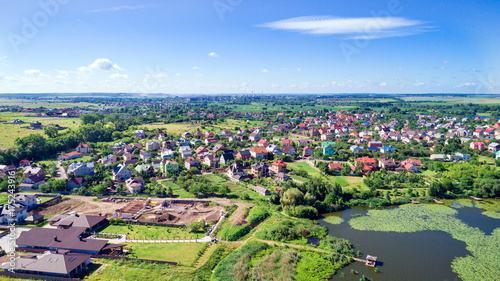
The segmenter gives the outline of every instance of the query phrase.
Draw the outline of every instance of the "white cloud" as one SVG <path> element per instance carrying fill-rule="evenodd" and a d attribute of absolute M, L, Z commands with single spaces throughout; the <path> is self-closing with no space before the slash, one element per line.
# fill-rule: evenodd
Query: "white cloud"
<path fill-rule="evenodd" d="M 476 83 L 472 82 L 473 83 L 468 82 L 467 83 L 463 83 L 455 86 L 455 88 L 474 88 L 476 87 Z"/>
<path fill-rule="evenodd" d="M 266 69 L 262 69 L 261 72 L 266 73 L 270 73 L 270 71 Z"/>
<path fill-rule="evenodd" d="M 400 17 L 374 17 L 352 18 L 337 18 L 330 16 L 309 16 L 305 17 L 299 17 L 262 24 L 257 26 L 280 30 L 289 30 L 309 34 L 327 35 L 334 34 L 338 34 L 351 35 L 346 39 L 374 39 L 401 36 L 406 36 L 424 32 L 428 27 L 424 26 L 424 22 L 417 20 L 412 20 Z"/>
<path fill-rule="evenodd" d="M 423 86 L 426 84 L 422 82 L 416 82 L 415 86 L 418 87 Z"/>
<path fill-rule="evenodd" d="M 204 77 L 204 74 L 195 74 L 195 77 Z"/>
<path fill-rule="evenodd" d="M 385 82 L 383 82 L 379 84 L 379 86 L 384 87 L 388 86 L 387 85 L 387 83 Z"/>
<path fill-rule="evenodd" d="M 82 66 L 77 68 L 78 70 L 83 72 L 86 71 L 102 70 L 106 71 L 113 70 L 123 70 L 122 68 L 115 63 L 112 63 L 109 59 L 105 58 L 99 58 L 101 59 L 96 59 L 93 63 L 88 66 Z"/>
<path fill-rule="evenodd" d="M 128 75 L 127 74 L 123 74 L 115 73 L 113 75 L 112 73 L 109 77 L 109 78 L 114 79 L 128 79 Z"/>
<path fill-rule="evenodd" d="M 301 72 L 302 71 L 300 67 L 299 69 L 297 66 L 296 70 L 299 72 Z"/>
<path fill-rule="evenodd" d="M 182 74 L 178 73 L 174 75 L 178 77 L 182 76 Z"/>
<path fill-rule="evenodd" d="M 446 61 L 443 61 L 444 64 L 448 64 L 450 62 Z"/>
<path fill-rule="evenodd" d="M 24 73 L 28 75 L 39 76 L 41 75 L 41 71 L 37 69 L 28 69 L 30 70 L 25 70 Z"/>
<path fill-rule="evenodd" d="M 160 73 L 156 75 L 156 78 L 165 79 L 169 77 L 166 75 L 166 74 Z"/>
<path fill-rule="evenodd" d="M 219 58 L 219 55 L 218 54 L 214 52 L 211 52 L 207 55 L 214 58 Z"/>
<path fill-rule="evenodd" d="M 197 66 L 193 66 L 192 69 L 195 70 L 199 70 L 199 67 Z"/>
<path fill-rule="evenodd" d="M 93 13 L 110 12 L 115 12 L 125 10 L 135 10 L 153 7 L 157 7 L 154 5 L 139 5 L 135 6 L 117 6 L 109 8 L 99 9 L 94 10 L 90 11 Z"/>

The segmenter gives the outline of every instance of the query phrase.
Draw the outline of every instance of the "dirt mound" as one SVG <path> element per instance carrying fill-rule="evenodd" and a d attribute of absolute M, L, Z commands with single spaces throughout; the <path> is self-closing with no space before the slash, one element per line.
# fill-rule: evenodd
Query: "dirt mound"
<path fill-rule="evenodd" d="M 196 204 L 189 204 L 184 207 L 176 206 L 178 208 L 167 208 L 160 211 L 160 210 L 151 211 L 142 215 L 138 220 L 142 222 L 168 224 L 181 225 L 185 224 L 186 225 L 190 224 L 201 219 L 205 219 L 205 221 L 209 223 L 218 221 L 221 215 L 221 211 L 223 210 L 222 206 L 211 206 L 206 203 L 200 203 Z"/>

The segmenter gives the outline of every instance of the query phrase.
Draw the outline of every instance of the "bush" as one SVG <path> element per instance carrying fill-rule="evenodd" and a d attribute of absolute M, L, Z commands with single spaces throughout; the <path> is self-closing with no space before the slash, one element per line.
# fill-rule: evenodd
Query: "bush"
<path fill-rule="evenodd" d="M 287 206 L 286 211 L 289 215 L 300 218 L 317 219 L 318 215 L 318 213 L 317 209 L 311 206 L 305 206 L 299 205 L 301 206 L 288 207 Z"/>
<path fill-rule="evenodd" d="M 270 215 L 269 211 L 265 208 L 261 206 L 257 206 L 253 208 L 250 211 L 247 219 L 249 223 L 255 226 L 257 224 L 265 220 Z"/>

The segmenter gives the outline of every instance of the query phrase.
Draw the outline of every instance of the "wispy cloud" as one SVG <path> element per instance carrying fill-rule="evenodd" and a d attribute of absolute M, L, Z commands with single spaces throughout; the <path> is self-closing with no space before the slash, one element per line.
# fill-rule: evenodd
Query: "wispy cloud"
<path fill-rule="evenodd" d="M 214 52 L 211 52 L 207 55 L 214 58 L 219 58 L 219 55 L 218 54 Z"/>
<path fill-rule="evenodd" d="M 90 11 L 93 13 L 112 12 L 114 12 L 126 10 L 135 10 L 149 8 L 154 7 L 158 7 L 155 5 L 143 5 L 129 6 L 126 5 L 122 6 L 117 6 L 109 8 L 97 9 Z"/>
<path fill-rule="evenodd" d="M 262 69 L 261 72 L 266 73 L 270 73 L 270 71 L 266 69 Z"/>
<path fill-rule="evenodd" d="M 197 66 L 193 66 L 192 69 L 195 70 L 199 70 L 199 67 Z"/>
<path fill-rule="evenodd" d="M 41 71 L 37 69 L 28 69 L 30 70 L 25 70 L 24 73 L 28 75 L 39 76 L 41 75 Z"/>
<path fill-rule="evenodd" d="M 287 30 L 299 32 L 307 34 L 324 35 L 348 35 L 347 39 L 373 39 L 406 36 L 421 33 L 426 31 L 430 28 L 425 22 L 418 20 L 412 20 L 400 17 L 371 17 L 349 18 L 337 18 L 330 16 L 310 16 L 306 17 L 299 17 L 262 24 L 257 26 L 278 30 Z"/>

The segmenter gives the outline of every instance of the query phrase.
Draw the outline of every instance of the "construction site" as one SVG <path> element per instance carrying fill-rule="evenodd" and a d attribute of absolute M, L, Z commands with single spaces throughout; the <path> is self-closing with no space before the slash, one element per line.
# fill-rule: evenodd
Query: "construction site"
<path fill-rule="evenodd" d="M 130 201 L 120 208 L 114 211 L 112 217 L 122 219 L 155 224 L 176 225 L 186 225 L 203 219 L 208 223 L 217 222 L 221 216 L 224 208 L 218 204 L 213 204 L 209 201 L 201 200 L 173 200 L 150 198 L 146 199 L 142 198 L 138 198 Z"/>

